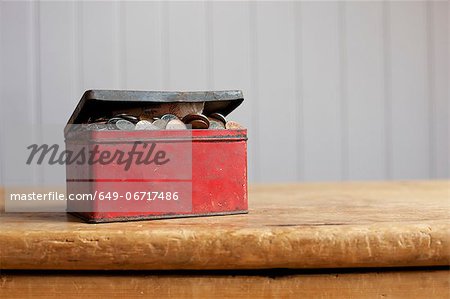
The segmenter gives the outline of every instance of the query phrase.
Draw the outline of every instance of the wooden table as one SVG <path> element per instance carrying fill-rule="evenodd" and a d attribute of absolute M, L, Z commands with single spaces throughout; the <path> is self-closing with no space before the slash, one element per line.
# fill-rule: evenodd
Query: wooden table
<path fill-rule="evenodd" d="M 288 295 L 292 293 L 360 296 L 405 295 L 421 298 L 424 293 L 444 297 L 449 294 L 449 273 L 446 267 L 450 264 L 450 181 L 393 182 L 271 185 L 253 185 L 249 191 L 250 214 L 243 215 L 103 224 L 87 224 L 65 214 L 2 214 L 0 218 L 0 265 L 3 272 L 0 282 L 0 294 L 42 294 L 51 289 L 60 294 L 74 291 L 80 294 L 98 295 L 100 291 L 114 295 L 125 293 L 139 295 L 148 294 L 157 290 L 161 296 L 172 294 L 187 297 L 204 294 L 208 296 L 215 290 L 222 289 L 221 294 L 230 296 L 256 294 L 261 295 Z M 81 272 L 79 270 L 178 270 L 165 272 Z M 78 270 L 73 272 L 31 272 L 12 271 L 7 269 Z M 287 268 L 294 270 L 257 270 L 242 272 L 242 269 L 266 269 Z M 202 270 L 219 269 L 235 272 L 202 272 Z M 420 267 L 410 271 L 391 267 L 413 267 Z M 179 272 L 179 270 L 196 270 L 196 272 Z"/>

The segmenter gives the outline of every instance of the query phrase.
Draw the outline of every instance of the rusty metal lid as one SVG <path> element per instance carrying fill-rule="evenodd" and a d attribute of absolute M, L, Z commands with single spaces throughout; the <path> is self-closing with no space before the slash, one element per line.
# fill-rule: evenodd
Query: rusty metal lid
<path fill-rule="evenodd" d="M 204 91 L 182 92 L 152 91 L 105 90 L 88 90 L 83 95 L 67 124 L 77 124 L 85 122 L 90 117 L 94 117 L 118 108 L 137 108 L 145 104 L 158 103 L 195 102 L 205 102 L 204 110 L 204 114 L 219 113 L 226 116 L 242 103 L 244 99 L 242 92 L 238 90 L 220 91 Z"/>

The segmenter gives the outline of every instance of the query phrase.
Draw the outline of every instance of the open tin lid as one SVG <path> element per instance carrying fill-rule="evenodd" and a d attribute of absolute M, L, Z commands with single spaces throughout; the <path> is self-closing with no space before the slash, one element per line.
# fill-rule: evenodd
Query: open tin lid
<path fill-rule="evenodd" d="M 87 90 L 84 94 L 74 111 L 67 124 L 79 124 L 87 122 L 89 118 L 93 118 L 100 117 L 117 110 L 131 109 L 165 103 L 192 103 L 205 102 L 203 113 L 207 115 L 214 113 L 220 113 L 226 116 L 242 103 L 244 99 L 242 92 L 238 90 L 222 91 L 204 91 L 182 92 L 150 91 L 105 90 Z"/>

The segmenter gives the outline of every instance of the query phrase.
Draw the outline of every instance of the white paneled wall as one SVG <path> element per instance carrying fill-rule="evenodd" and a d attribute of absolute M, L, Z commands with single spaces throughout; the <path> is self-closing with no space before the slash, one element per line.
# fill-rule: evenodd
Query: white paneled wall
<path fill-rule="evenodd" d="M 51 123 L 64 125 L 85 89 L 199 90 L 242 89 L 247 100 L 231 117 L 249 128 L 249 172 L 251 181 L 263 182 L 278 181 L 369 180 L 392 179 L 445 178 L 450 176 L 449 147 L 449 20 L 450 6 L 448 1 L 354 2 L 161 2 L 53 1 L 33 2 L 1 1 L 0 6 L 0 105 L 1 144 L 12 141 L 4 139 L 6 130 L 14 130 L 13 124 L 19 116 L 33 123 Z M 38 178 L 46 174 L 36 171 L 23 175 Z M 31 131 L 28 138 L 38 140 L 40 132 Z M 3 157 L 0 161 L 4 166 L 8 161 Z"/>

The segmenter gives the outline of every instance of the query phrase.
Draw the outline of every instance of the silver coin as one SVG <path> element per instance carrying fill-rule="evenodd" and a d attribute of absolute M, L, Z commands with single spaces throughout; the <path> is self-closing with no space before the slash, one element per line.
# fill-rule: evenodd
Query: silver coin
<path fill-rule="evenodd" d="M 107 122 L 109 124 L 115 124 L 117 121 L 122 120 L 123 120 L 122 118 L 118 117 L 112 117 L 114 118 L 110 118 Z"/>
<path fill-rule="evenodd" d="M 161 119 L 166 121 L 169 122 L 169 121 L 178 119 L 178 117 L 172 114 L 166 114 L 162 116 L 161 115 Z"/>
<path fill-rule="evenodd" d="M 166 128 L 168 130 L 182 130 L 187 129 L 186 126 L 181 120 L 177 119 L 172 119 L 174 120 L 171 120 L 167 123 Z"/>
<path fill-rule="evenodd" d="M 114 118 L 121 118 L 129 121 L 133 123 L 137 123 L 139 120 L 138 118 L 132 115 L 127 114 L 123 113 L 121 114 L 115 115 Z"/>
<path fill-rule="evenodd" d="M 210 121 L 209 128 L 210 129 L 225 129 L 225 125 L 222 122 L 212 118 L 209 118 L 209 123 Z"/>
<path fill-rule="evenodd" d="M 103 131 L 108 129 L 107 126 L 107 124 L 99 123 L 92 123 L 87 125 L 87 130 L 98 131 Z"/>
<path fill-rule="evenodd" d="M 118 129 L 115 124 L 116 123 L 107 123 L 106 126 L 107 126 L 107 130 L 116 130 Z"/>
<path fill-rule="evenodd" d="M 157 130 L 160 129 L 151 122 L 147 120 L 141 120 L 136 124 L 134 129 L 137 130 Z"/>
<path fill-rule="evenodd" d="M 115 126 L 120 130 L 127 131 L 134 130 L 135 126 L 133 123 L 127 120 L 123 119 L 116 121 Z"/>
<path fill-rule="evenodd" d="M 118 127 L 116 125 L 117 122 L 124 119 L 117 117 L 113 117 L 111 118 L 107 121 L 107 130 L 118 130 Z"/>
<path fill-rule="evenodd" d="M 156 120 L 152 123 L 152 124 L 157 127 L 157 128 L 161 130 L 165 129 L 168 122 L 162 119 L 158 119 Z"/>

